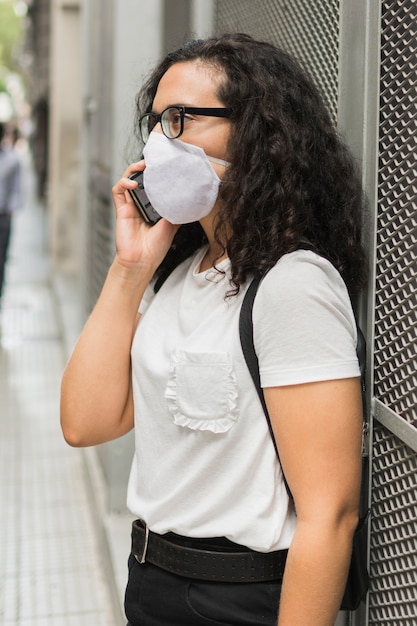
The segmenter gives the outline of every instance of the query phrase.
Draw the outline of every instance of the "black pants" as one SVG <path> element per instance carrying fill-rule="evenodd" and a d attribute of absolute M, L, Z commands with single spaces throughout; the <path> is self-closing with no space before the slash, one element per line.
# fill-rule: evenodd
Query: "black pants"
<path fill-rule="evenodd" d="M 8 249 L 10 241 L 11 227 L 11 214 L 6 214 L 0 213 L 0 299 L 1 299 L 5 273 L 5 269 L 7 258 Z"/>
<path fill-rule="evenodd" d="M 129 576 L 125 597 L 125 610 L 129 626 L 276 626 L 281 586 L 281 582 L 239 583 L 225 583 L 198 581 L 169 573 L 149 563 L 139 564 L 132 554 L 128 562 Z"/>

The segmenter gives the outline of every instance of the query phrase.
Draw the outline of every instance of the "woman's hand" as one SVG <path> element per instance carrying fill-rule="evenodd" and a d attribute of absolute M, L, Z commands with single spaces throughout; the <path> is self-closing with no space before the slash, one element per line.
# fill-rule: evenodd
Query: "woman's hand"
<path fill-rule="evenodd" d="M 169 249 L 179 226 L 171 224 L 166 219 L 161 219 L 153 226 L 148 225 L 140 215 L 128 191 L 135 188 L 139 184 L 128 177 L 134 173 L 146 169 L 144 160 L 129 166 L 124 173 L 122 178 L 115 184 L 112 190 L 113 198 L 116 211 L 116 261 L 124 267 L 145 267 L 153 273 L 161 263 Z"/>
<path fill-rule="evenodd" d="M 109 270 L 99 298 L 88 320 L 64 372 L 61 394 L 61 423 L 65 438 L 71 445 L 78 446 L 96 445 L 125 434 L 133 427 L 133 404 L 130 354 L 132 341 L 138 321 L 138 307 L 147 285 L 168 251 L 178 227 L 162 219 L 153 228 L 146 224 L 139 214 L 128 192 L 138 184 L 129 179 L 130 174 L 145 169 L 145 162 L 141 162 L 128 167 L 123 176 L 113 187 L 113 195 L 116 212 L 116 257 Z"/>

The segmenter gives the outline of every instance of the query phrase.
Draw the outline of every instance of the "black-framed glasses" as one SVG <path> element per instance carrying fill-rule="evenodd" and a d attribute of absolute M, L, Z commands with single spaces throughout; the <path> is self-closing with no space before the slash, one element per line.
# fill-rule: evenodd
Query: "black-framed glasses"
<path fill-rule="evenodd" d="M 184 120 L 186 114 L 191 114 L 223 118 L 230 118 L 232 110 L 229 108 L 200 108 L 180 106 L 172 106 L 167 108 L 159 114 L 153 113 L 147 113 L 140 117 L 139 122 L 139 129 L 143 143 L 147 142 L 149 136 L 156 124 L 160 123 L 162 131 L 167 138 L 174 139 L 180 137 L 184 130 Z"/>

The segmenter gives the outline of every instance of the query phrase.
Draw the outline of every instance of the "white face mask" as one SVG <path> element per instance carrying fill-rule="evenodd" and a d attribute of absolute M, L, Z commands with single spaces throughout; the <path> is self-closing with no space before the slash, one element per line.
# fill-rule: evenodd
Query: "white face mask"
<path fill-rule="evenodd" d="M 146 164 L 143 180 L 145 191 L 152 205 L 159 214 L 173 224 L 184 224 L 197 221 L 210 213 L 216 201 L 220 184 L 220 180 L 213 168 L 210 161 L 226 166 L 230 165 L 225 161 L 207 156 L 201 148 L 181 141 L 177 139 L 169 139 L 162 134 L 156 132 L 152 132 L 144 148 L 143 153 Z"/>

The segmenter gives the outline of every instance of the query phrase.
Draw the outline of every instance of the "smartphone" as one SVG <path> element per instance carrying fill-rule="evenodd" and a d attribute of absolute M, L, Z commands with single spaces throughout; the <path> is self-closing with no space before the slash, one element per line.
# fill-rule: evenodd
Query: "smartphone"
<path fill-rule="evenodd" d="M 129 177 L 130 179 L 139 182 L 136 188 L 128 190 L 130 195 L 131 196 L 136 207 L 143 218 L 148 224 L 152 225 L 156 224 L 161 217 L 155 210 L 151 204 L 143 186 L 143 172 L 136 172 Z"/>

